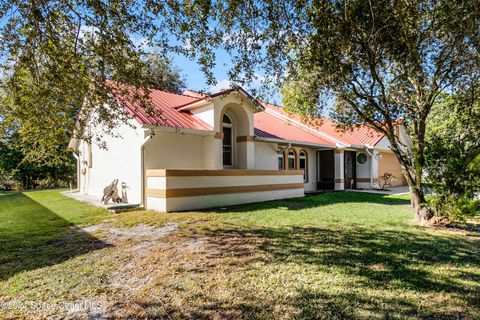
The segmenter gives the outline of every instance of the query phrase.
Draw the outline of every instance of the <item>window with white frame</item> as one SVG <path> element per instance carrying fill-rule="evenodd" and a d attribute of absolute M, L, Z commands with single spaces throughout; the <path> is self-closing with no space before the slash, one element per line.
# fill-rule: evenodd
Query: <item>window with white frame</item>
<path fill-rule="evenodd" d="M 304 180 L 305 182 L 308 181 L 308 159 L 307 154 L 303 149 L 299 154 L 299 169 L 304 171 Z"/>
<path fill-rule="evenodd" d="M 284 154 L 283 152 L 279 152 L 278 155 L 278 170 L 282 170 L 286 169 L 284 167 Z"/>
<path fill-rule="evenodd" d="M 288 151 L 288 167 L 287 165 L 288 170 L 295 170 L 296 168 L 296 155 L 294 151 L 293 150 L 289 150 L 291 151 Z"/>
<path fill-rule="evenodd" d="M 223 166 L 225 167 L 229 167 L 233 166 L 233 124 L 231 119 L 228 115 L 224 114 L 223 117 L 222 121 L 223 137 Z"/>

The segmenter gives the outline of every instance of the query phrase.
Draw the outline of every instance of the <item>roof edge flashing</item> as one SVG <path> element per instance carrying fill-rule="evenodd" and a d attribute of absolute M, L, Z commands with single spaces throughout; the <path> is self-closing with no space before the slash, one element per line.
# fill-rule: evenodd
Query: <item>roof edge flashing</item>
<path fill-rule="evenodd" d="M 265 111 L 270 114 L 274 115 L 283 120 L 289 122 L 306 130 L 310 132 L 332 141 L 336 144 L 343 147 L 347 147 L 351 145 L 342 142 L 324 133 L 314 129 L 308 126 L 290 118 L 280 113 L 269 108 L 265 108 Z"/>

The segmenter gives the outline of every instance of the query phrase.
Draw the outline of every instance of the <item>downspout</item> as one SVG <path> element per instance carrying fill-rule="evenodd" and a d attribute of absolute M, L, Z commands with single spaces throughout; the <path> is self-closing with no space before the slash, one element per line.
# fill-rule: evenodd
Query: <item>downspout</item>
<path fill-rule="evenodd" d="M 152 139 L 155 134 L 155 133 L 154 129 L 150 129 L 149 132 L 143 142 L 141 146 L 141 202 L 140 206 L 145 208 L 146 202 L 146 195 L 145 191 L 146 191 L 145 170 L 145 147 L 148 142 Z"/>
<path fill-rule="evenodd" d="M 374 183 L 373 178 L 373 169 L 374 161 L 375 157 L 373 153 L 372 153 L 367 145 L 365 145 L 364 149 L 367 154 L 371 157 L 370 164 L 370 187 L 373 189 L 377 189 L 377 187 Z"/>
<path fill-rule="evenodd" d="M 76 160 L 76 170 L 77 168 L 76 177 L 77 175 L 76 184 L 76 189 L 72 192 L 79 192 L 80 190 L 80 160 L 79 155 L 78 155 L 74 152 L 72 152 L 73 155 Z"/>

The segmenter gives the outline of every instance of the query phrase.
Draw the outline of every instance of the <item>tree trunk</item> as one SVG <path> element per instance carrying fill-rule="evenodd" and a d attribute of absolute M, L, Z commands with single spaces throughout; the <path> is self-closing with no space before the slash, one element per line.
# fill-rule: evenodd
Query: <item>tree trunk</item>
<path fill-rule="evenodd" d="M 423 190 L 421 186 L 409 185 L 411 201 L 412 208 L 417 219 L 420 225 L 424 225 L 428 223 L 428 222 L 433 216 L 432 212 L 429 209 L 426 202 L 425 197 Z"/>

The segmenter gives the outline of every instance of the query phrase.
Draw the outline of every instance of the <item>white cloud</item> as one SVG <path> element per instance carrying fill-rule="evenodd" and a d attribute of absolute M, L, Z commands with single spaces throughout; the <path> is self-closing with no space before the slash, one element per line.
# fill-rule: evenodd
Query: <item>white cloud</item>
<path fill-rule="evenodd" d="M 130 37 L 133 43 L 136 48 L 148 53 L 155 51 L 148 39 L 144 37 L 132 37 L 133 36 Z"/>
<path fill-rule="evenodd" d="M 186 39 L 186 40 L 183 45 L 183 48 L 188 51 L 189 49 L 190 51 L 193 47 L 189 39 Z"/>
<path fill-rule="evenodd" d="M 243 85 L 244 89 L 249 90 L 254 89 L 258 90 L 266 83 L 267 79 L 266 77 L 257 73 L 255 74 L 254 74 L 253 78 L 250 82 Z M 234 84 L 233 82 L 227 79 L 222 79 L 224 80 L 218 81 L 216 85 L 211 85 L 208 90 L 212 93 L 214 93 L 231 88 Z"/>
<path fill-rule="evenodd" d="M 90 36 L 93 36 L 94 39 L 96 39 L 99 32 L 99 30 L 98 28 L 93 26 L 81 25 L 80 28 L 78 37 L 80 38 L 78 39 L 83 39 Z"/>
<path fill-rule="evenodd" d="M 231 80 L 225 79 L 220 81 L 215 85 L 211 85 L 208 90 L 212 93 L 214 93 L 231 88 L 232 84 Z"/>

